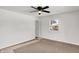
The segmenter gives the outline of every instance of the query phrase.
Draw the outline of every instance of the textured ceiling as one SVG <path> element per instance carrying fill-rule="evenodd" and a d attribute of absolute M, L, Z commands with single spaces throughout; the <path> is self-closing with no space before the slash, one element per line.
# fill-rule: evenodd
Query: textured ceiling
<path fill-rule="evenodd" d="M 49 6 L 49 9 L 46 10 L 48 10 L 52 13 L 45 13 L 43 11 L 41 16 L 51 15 L 56 14 L 67 12 L 78 11 L 79 10 L 79 6 Z M 34 9 L 29 6 L 0 6 L 0 9 L 4 9 L 7 10 L 21 13 L 34 16 L 39 16 L 38 13 L 39 12 L 30 13 L 30 11 L 34 11 Z M 36 7 L 37 7 L 37 6 L 36 5 Z"/>

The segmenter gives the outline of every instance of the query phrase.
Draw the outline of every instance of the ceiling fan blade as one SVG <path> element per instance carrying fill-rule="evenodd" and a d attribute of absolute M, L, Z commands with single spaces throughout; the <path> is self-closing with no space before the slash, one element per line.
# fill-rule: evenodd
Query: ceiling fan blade
<path fill-rule="evenodd" d="M 42 8 L 45 9 L 49 8 L 49 6 L 45 6 L 45 7 Z"/>
<path fill-rule="evenodd" d="M 36 9 L 38 9 L 32 6 L 30 7 Z"/>
<path fill-rule="evenodd" d="M 43 10 L 43 12 L 50 13 L 50 11 Z"/>

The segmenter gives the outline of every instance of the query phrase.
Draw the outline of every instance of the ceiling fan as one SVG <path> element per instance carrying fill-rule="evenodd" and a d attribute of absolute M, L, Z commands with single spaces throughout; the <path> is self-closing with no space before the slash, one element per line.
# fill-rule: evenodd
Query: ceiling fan
<path fill-rule="evenodd" d="M 50 11 L 44 10 L 50 7 L 49 6 L 45 6 L 45 7 L 40 6 L 36 7 L 32 6 L 30 7 L 36 10 L 34 11 L 30 11 L 33 12 L 38 12 L 39 15 L 41 15 L 41 12 L 50 13 Z"/>

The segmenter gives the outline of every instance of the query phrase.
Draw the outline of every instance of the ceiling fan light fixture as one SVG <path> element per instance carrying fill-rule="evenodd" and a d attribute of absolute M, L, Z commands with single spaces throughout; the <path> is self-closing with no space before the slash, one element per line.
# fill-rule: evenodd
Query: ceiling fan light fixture
<path fill-rule="evenodd" d="M 41 7 L 43 6 L 38 6 L 36 7 L 32 6 L 31 8 L 35 9 L 36 11 L 37 13 L 38 11 L 38 15 L 41 15 L 43 13 L 41 12 L 50 13 L 50 11 L 45 10 L 49 8 L 49 6 Z M 34 12 L 35 12 L 35 11 L 34 10 Z"/>
<path fill-rule="evenodd" d="M 38 11 L 38 14 L 41 15 L 41 11 Z"/>

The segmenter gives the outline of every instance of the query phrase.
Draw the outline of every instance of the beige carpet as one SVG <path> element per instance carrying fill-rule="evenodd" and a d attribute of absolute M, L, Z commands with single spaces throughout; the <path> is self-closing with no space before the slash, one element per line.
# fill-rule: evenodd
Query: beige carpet
<path fill-rule="evenodd" d="M 65 43 L 55 41 L 44 39 L 40 39 L 42 40 L 38 40 L 37 42 L 27 45 L 25 45 L 21 47 L 14 50 L 15 53 L 78 53 L 79 51 L 79 46 Z"/>

